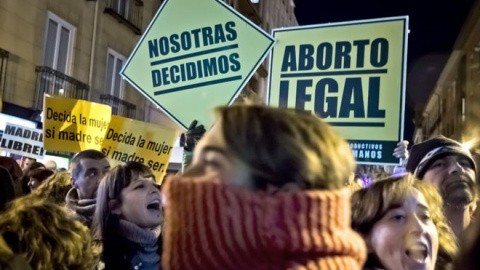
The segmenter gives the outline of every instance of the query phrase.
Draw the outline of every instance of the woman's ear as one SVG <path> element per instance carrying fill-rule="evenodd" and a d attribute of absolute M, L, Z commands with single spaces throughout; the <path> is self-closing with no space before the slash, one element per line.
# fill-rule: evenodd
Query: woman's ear
<path fill-rule="evenodd" d="M 469 214 L 471 218 L 474 218 L 477 208 L 477 206 L 478 200 L 474 200 L 474 202 L 469 205 Z"/>
<path fill-rule="evenodd" d="M 117 200 L 116 200 L 113 199 L 108 202 L 108 206 L 110 210 L 113 214 L 120 215 L 121 215 L 121 203 Z"/>
<path fill-rule="evenodd" d="M 72 185 L 74 188 L 77 188 L 76 182 L 76 178 L 72 175 L 71 179 Z"/>

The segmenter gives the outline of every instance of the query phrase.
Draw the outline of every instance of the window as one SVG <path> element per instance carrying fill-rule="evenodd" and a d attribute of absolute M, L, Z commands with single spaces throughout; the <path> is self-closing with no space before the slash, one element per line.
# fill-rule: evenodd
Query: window
<path fill-rule="evenodd" d="M 480 42 L 479 42 L 475 45 L 474 50 L 475 55 L 476 53 L 476 62 L 478 65 L 477 67 L 480 71 Z"/>
<path fill-rule="evenodd" d="M 131 0 L 117 0 L 117 7 L 116 7 L 119 14 L 120 15 L 124 17 L 124 18 L 128 18 L 129 8 L 129 1 Z"/>
<path fill-rule="evenodd" d="M 109 48 L 107 53 L 107 57 L 106 76 L 105 89 L 106 93 L 119 98 L 123 98 L 123 94 L 124 82 L 121 77 L 120 72 L 125 62 L 126 58 L 122 55 Z"/>
<path fill-rule="evenodd" d="M 70 67 L 73 49 L 73 45 L 75 29 L 72 25 L 50 12 L 48 12 L 45 40 L 45 47 L 43 61 L 43 65 L 54 69 L 65 74 L 70 74 Z"/>

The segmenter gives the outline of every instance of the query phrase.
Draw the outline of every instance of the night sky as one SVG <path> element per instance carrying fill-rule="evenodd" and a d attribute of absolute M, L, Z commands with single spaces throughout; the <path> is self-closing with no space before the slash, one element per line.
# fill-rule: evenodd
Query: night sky
<path fill-rule="evenodd" d="M 335 0 L 331 1 L 319 0 L 294 0 L 296 6 L 295 13 L 299 24 L 304 25 L 346 21 L 396 16 L 408 15 L 410 32 L 408 48 L 406 109 L 404 138 L 411 141 L 413 134 L 413 121 L 415 108 L 420 109 L 426 101 L 448 58 L 457 37 L 470 9 L 473 5 L 474 0 L 439 0 L 435 1 L 425 0 L 405 0 L 401 1 L 375 0 L 364 1 L 360 0 Z"/>

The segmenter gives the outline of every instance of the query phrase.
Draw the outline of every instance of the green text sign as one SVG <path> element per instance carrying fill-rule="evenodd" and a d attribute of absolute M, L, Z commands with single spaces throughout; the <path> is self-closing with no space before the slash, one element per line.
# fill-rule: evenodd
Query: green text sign
<path fill-rule="evenodd" d="M 403 139 L 403 130 L 406 52 L 408 21 L 408 17 L 389 18 L 279 29 L 273 31 L 276 42 L 271 55 L 268 94 L 269 104 L 273 106 L 296 108 L 314 113 L 336 128 L 342 136 L 348 140 L 355 157 L 360 164 L 398 164 L 399 160 L 392 155 L 397 143 Z"/>
<path fill-rule="evenodd" d="M 230 104 L 239 93 L 261 63 L 273 44 L 273 38 L 222 1 L 216 0 L 166 0 L 159 10 L 132 53 L 121 73 L 133 85 L 185 129 L 195 120 L 208 125 L 211 121 L 211 109 L 217 106 Z"/>

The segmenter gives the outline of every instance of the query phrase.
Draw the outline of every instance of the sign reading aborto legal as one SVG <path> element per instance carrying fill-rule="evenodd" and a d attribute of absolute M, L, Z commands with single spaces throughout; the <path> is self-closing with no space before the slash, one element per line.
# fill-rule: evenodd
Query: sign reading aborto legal
<path fill-rule="evenodd" d="M 271 53 L 269 77 L 268 101 L 271 106 L 286 107 L 309 111 L 317 115 L 333 126 L 349 143 L 358 164 L 399 164 L 400 160 L 392 155 L 397 143 L 403 140 L 403 129 L 408 16 L 388 18 L 277 29 L 272 30 L 276 43 Z"/>
<path fill-rule="evenodd" d="M 186 130 L 194 119 L 207 126 L 212 122 L 211 111 L 214 107 L 231 104 L 266 56 L 275 41 L 267 33 L 220 0 L 167 0 L 160 8 L 129 58 L 120 74 Z"/>

